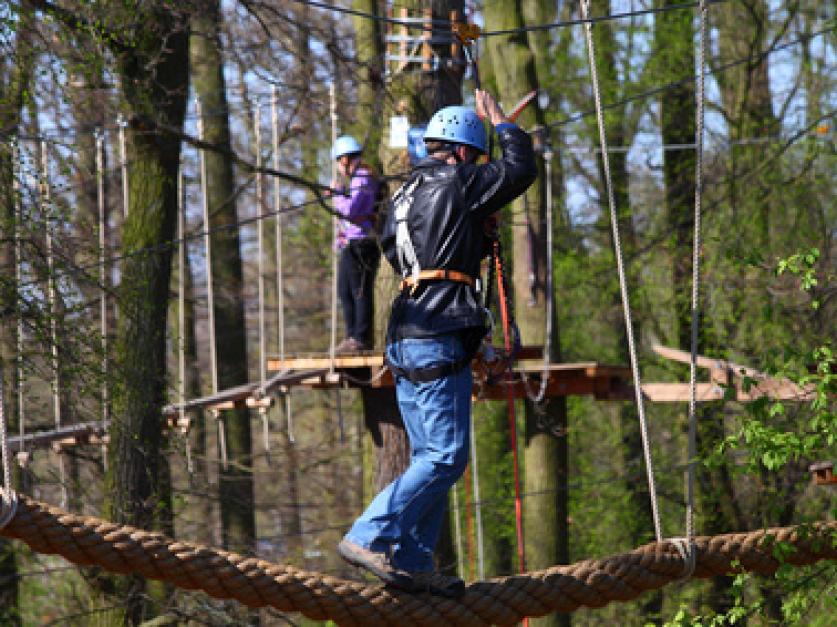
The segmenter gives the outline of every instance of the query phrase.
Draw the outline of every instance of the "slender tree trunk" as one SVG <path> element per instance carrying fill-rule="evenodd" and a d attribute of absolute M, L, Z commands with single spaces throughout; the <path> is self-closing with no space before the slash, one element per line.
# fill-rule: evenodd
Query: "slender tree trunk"
<path fill-rule="evenodd" d="M 553 398 L 537 406 L 528 400 L 525 404 L 525 437 L 524 526 L 527 569 L 535 570 L 569 561 L 567 480 L 568 474 L 567 419 L 565 398 Z M 512 203 L 512 215 L 517 216 L 511 225 L 514 260 L 512 278 L 515 312 L 523 342 L 529 344 L 546 344 L 546 273 L 553 270 L 546 267 L 545 192 L 544 179 L 542 175 L 525 195 Z M 535 57 L 526 34 L 491 38 L 488 43 L 500 98 L 507 109 L 529 92 L 539 88 Z M 522 3 L 511 0 L 505 0 L 485 5 L 486 27 L 490 30 L 519 28 L 526 25 Z M 544 117 L 535 100 L 525 109 L 518 122 L 523 128 L 544 127 Z M 557 320 L 553 312 L 550 360 L 560 361 L 560 345 Z M 569 615 L 555 614 L 532 622 L 539 625 L 569 625 Z M 526 3 L 528 14 L 535 20 L 542 12 L 533 4 Z M 542 148 L 543 138 L 535 135 L 536 148 Z M 543 160 L 539 159 L 539 168 L 543 173 Z"/>
<path fill-rule="evenodd" d="M 355 32 L 356 61 L 359 73 L 357 100 L 354 121 L 347 126 L 347 132 L 357 138 L 364 147 L 364 157 L 377 166 L 378 157 L 383 125 L 375 122 L 381 119 L 384 101 L 383 94 L 383 38 L 381 22 L 356 16 L 352 20 Z M 354 0 L 351 8 L 362 13 L 375 15 L 379 14 L 380 1 L 376 0 Z"/>
<path fill-rule="evenodd" d="M 215 336 L 218 359 L 218 388 L 224 389 L 245 383 L 248 379 L 242 262 L 241 258 L 232 161 L 224 154 L 206 151 L 204 155 L 206 167 L 206 189 L 210 220 L 212 263 L 208 270 L 214 289 Z M 225 431 L 228 465 L 219 469 L 219 490 L 223 543 L 227 549 L 251 554 L 255 549 L 255 527 L 252 443 L 249 410 L 243 406 L 223 413 L 222 418 Z M 219 35 L 221 16 L 220 2 L 216 0 L 201 1 L 192 19 L 190 54 L 193 84 L 200 99 L 205 140 L 220 147 L 224 153 L 230 150 L 229 115 L 224 77 L 222 48 Z"/>

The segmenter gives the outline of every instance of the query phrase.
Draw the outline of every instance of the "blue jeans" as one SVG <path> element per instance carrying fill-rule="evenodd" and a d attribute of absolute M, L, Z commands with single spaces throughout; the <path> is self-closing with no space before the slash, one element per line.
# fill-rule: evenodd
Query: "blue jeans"
<path fill-rule="evenodd" d="M 413 572 L 430 571 L 434 569 L 432 556 L 447 508 L 448 492 L 465 470 L 468 458 L 472 381 L 471 368 L 467 366 L 454 374 L 431 381 L 415 384 L 402 377 L 396 377 L 396 392 L 400 410 L 411 444 L 411 463 L 405 472 L 378 494 L 346 535 L 347 539 L 368 549 L 388 553 L 396 567 Z M 449 334 L 430 338 L 409 338 L 387 345 L 387 358 L 393 365 L 406 370 L 425 368 L 463 359 L 464 350 L 458 334 Z"/>

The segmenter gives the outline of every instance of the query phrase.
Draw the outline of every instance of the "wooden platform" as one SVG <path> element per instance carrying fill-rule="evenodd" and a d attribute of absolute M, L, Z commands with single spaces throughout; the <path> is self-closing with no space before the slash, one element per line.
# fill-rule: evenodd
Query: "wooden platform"
<path fill-rule="evenodd" d="M 213 394 L 164 407 L 162 412 L 166 418 L 164 431 L 188 433 L 192 418 L 190 412 L 197 410 L 219 411 L 241 406 L 263 410 L 271 406 L 276 396 L 286 394 L 294 387 L 313 389 L 392 387 L 394 383 L 392 375 L 386 367 L 382 353 L 367 351 L 335 356 L 333 360 L 326 354 L 307 354 L 268 359 L 268 368 L 271 374 L 263 383 L 248 383 Z M 475 400 L 506 400 L 509 384 L 515 398 L 522 399 L 539 392 L 543 377 L 547 377 L 545 398 L 584 395 L 600 400 L 635 400 L 630 367 L 601 364 L 597 362 L 560 363 L 544 366 L 541 346 L 527 346 L 520 349 L 509 379 L 500 363 L 488 364 L 477 358 L 472 364 Z M 727 361 L 698 356 L 697 367 L 710 371 L 709 382 L 697 383 L 697 400 L 701 402 L 726 400 L 749 401 L 762 397 L 798 402 L 812 400 L 815 391 L 809 386 L 804 388 L 786 379 L 775 378 L 751 368 Z M 26 457 L 28 450 L 50 446 L 56 451 L 82 444 L 107 444 L 107 424 L 92 422 L 68 426 L 9 439 L 10 450 Z M 683 402 L 689 400 L 689 384 L 677 382 L 642 384 L 643 397 L 653 402 Z M 690 358 L 687 352 L 656 345 L 653 350 L 665 359 L 689 364 Z"/>
<path fill-rule="evenodd" d="M 538 391 L 544 373 L 548 378 L 545 397 L 577 395 L 590 395 L 603 400 L 630 399 L 630 368 L 623 366 L 613 366 L 590 362 L 552 364 L 544 371 L 541 346 L 523 346 L 517 355 L 511 383 L 515 398 L 523 398 L 527 396 L 525 379 L 532 391 Z M 268 369 L 289 372 L 309 369 L 309 376 L 297 380 L 295 385 L 317 389 L 337 387 L 348 388 L 367 386 L 374 387 L 390 387 L 395 385 L 390 371 L 380 371 L 385 367 L 383 353 L 367 351 L 334 357 L 333 363 L 329 355 L 315 354 L 289 356 L 283 359 L 273 358 L 268 359 Z M 472 365 L 475 400 L 502 400 L 506 398 L 506 381 L 502 371 L 502 364 L 492 366 L 475 359 Z"/>

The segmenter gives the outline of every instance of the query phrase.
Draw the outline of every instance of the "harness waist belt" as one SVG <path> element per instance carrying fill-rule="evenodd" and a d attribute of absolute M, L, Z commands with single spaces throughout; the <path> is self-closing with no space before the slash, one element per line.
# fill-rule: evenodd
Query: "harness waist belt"
<path fill-rule="evenodd" d="M 403 369 L 393 365 L 387 360 L 387 365 L 394 375 L 406 378 L 414 384 L 430 382 L 437 379 L 453 375 L 457 373 L 470 364 L 470 358 L 465 358 L 455 362 L 442 364 L 441 365 L 418 369 Z"/>
<path fill-rule="evenodd" d="M 440 269 L 428 269 L 419 271 L 417 280 L 410 276 L 403 279 L 400 284 L 400 288 L 402 291 L 408 287 L 414 289 L 416 288 L 419 282 L 429 280 L 445 280 L 462 283 L 466 284 L 473 288 L 476 284 L 475 279 L 468 274 L 454 270 Z"/>

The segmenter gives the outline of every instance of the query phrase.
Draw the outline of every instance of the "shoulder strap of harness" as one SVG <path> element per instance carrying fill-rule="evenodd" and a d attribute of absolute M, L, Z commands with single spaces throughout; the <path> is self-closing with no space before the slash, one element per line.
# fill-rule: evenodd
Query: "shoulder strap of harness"
<path fill-rule="evenodd" d="M 396 253 L 404 277 L 411 276 L 417 283 L 421 269 L 410 235 L 408 224 L 408 215 L 414 201 L 414 193 L 416 189 L 423 181 L 423 176 L 419 174 L 399 188 L 393 196 L 394 217 L 396 222 Z"/>

